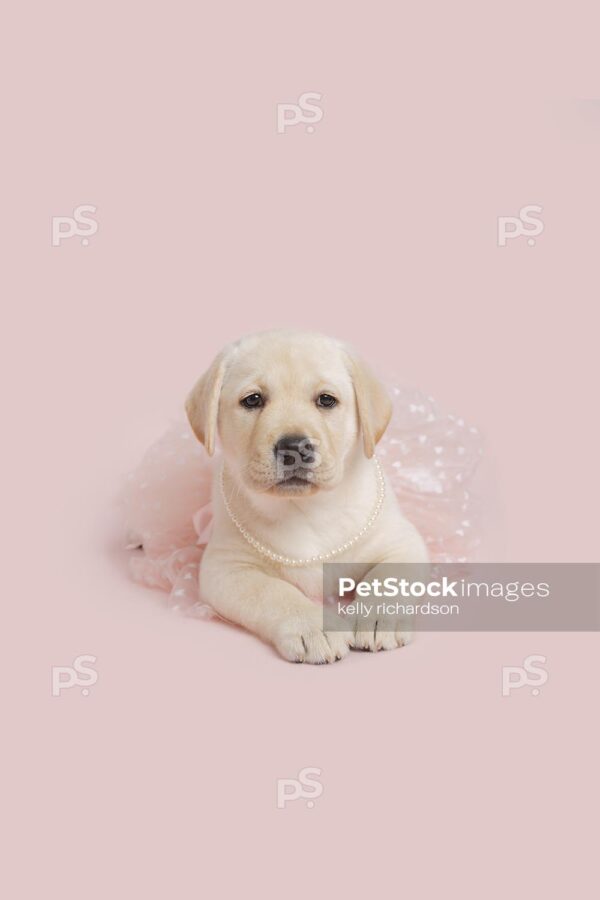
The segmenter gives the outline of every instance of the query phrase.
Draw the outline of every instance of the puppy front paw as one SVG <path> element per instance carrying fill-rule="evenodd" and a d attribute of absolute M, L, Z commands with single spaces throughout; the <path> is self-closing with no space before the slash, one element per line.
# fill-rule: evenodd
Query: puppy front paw
<path fill-rule="evenodd" d="M 274 640 L 274 646 L 282 657 L 290 662 L 317 664 L 331 663 L 339 660 L 348 654 L 353 636 L 351 632 L 324 632 L 317 621 L 312 621 L 309 616 L 293 623 L 285 623 L 279 628 Z"/>
<path fill-rule="evenodd" d="M 398 621 L 384 616 L 369 618 L 356 620 L 351 641 L 351 649 L 373 652 L 396 649 L 404 646 L 412 640 L 412 632 L 398 630 Z"/>

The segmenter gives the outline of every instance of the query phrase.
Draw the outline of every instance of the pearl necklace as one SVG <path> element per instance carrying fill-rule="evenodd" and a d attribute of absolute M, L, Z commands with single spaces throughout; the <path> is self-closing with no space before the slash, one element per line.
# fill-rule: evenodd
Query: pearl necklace
<path fill-rule="evenodd" d="M 361 530 L 349 540 L 331 551 L 306 558 L 299 558 L 289 557 L 278 553 L 258 541 L 244 526 L 235 515 L 225 494 L 224 479 L 224 464 L 221 469 L 220 478 L 220 489 L 225 508 L 231 520 L 242 536 L 253 548 L 257 553 L 268 558 L 274 562 L 291 567 L 300 567 L 327 562 L 344 552 L 356 544 L 374 524 L 381 510 L 385 496 L 385 482 L 381 466 L 377 458 L 373 457 L 375 466 L 377 485 L 377 499 L 372 512 Z"/>

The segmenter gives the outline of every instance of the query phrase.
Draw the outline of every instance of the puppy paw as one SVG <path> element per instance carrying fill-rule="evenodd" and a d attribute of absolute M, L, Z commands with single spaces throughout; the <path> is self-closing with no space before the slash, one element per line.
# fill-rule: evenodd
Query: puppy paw
<path fill-rule="evenodd" d="M 372 619 L 361 619 L 356 621 L 351 644 L 352 649 L 374 652 L 397 649 L 409 643 L 413 637 L 411 632 L 397 630 L 397 623 L 392 619 L 386 619 L 386 616 Z"/>
<path fill-rule="evenodd" d="M 292 662 L 315 664 L 331 663 L 339 660 L 348 654 L 352 637 L 351 632 L 324 632 L 316 623 L 309 621 L 283 626 L 273 643 L 282 658 Z"/>

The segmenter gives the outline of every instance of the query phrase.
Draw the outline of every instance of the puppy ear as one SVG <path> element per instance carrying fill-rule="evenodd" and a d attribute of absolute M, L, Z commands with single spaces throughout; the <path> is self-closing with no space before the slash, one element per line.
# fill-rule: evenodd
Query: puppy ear
<path fill-rule="evenodd" d="M 191 426 L 198 440 L 203 443 L 209 455 L 213 456 L 217 426 L 219 402 L 226 366 L 226 357 L 224 351 L 215 360 L 209 369 L 195 384 L 188 396 L 185 405 L 186 412 Z"/>
<path fill-rule="evenodd" d="M 359 422 L 363 436 L 364 452 L 368 459 L 372 457 L 376 446 L 386 429 L 392 415 L 392 404 L 387 392 L 381 383 L 364 363 L 349 354 L 350 371 L 354 386 Z"/>

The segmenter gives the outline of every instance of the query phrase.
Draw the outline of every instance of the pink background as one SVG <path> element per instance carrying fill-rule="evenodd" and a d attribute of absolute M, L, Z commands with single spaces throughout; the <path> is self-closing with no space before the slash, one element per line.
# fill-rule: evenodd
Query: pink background
<path fill-rule="evenodd" d="M 10 814 L 3 870 L 10 898 L 198 897 L 260 893 L 271 898 L 390 892 L 430 898 L 451 891 L 467 898 L 596 896 L 593 830 L 597 807 L 597 635 L 423 635 L 407 650 L 370 657 L 356 654 L 334 667 L 291 666 L 250 636 L 220 624 L 187 620 L 165 609 L 163 595 L 134 586 L 127 578 L 114 499 L 122 477 L 181 404 L 186 391 L 223 343 L 250 331 L 283 324 L 318 329 L 353 341 L 371 361 L 422 388 L 484 429 L 493 484 L 498 557 L 518 561 L 592 561 L 598 558 L 597 304 L 600 106 L 576 101 L 598 97 L 597 10 L 590 4 L 489 3 L 82 2 L 12 2 L 3 26 L 4 213 L 1 224 L 9 326 L 4 335 L 6 455 L 3 505 L 10 553 L 4 577 L 7 784 L 2 805 Z M 97 656 L 98 681 L 86 698 L 77 687 L 52 698 L 49 672 L 84 652 Z M 500 671 L 534 653 L 546 655 L 549 679 L 537 698 L 526 688 L 502 698 Z M 96 206 L 99 229 L 86 248 L 77 237 L 51 247 L 50 220 L 86 202 Z M 309 135 L 301 125 L 276 133 L 276 103 L 293 102 L 306 90 L 322 93 L 323 119 Z M 522 238 L 497 247 L 497 216 L 514 215 L 526 204 L 542 205 L 544 229 L 533 248 Z M 311 810 L 302 799 L 277 810 L 276 778 L 293 778 L 307 765 L 322 769 L 323 793 Z"/>

